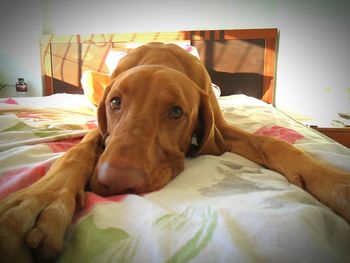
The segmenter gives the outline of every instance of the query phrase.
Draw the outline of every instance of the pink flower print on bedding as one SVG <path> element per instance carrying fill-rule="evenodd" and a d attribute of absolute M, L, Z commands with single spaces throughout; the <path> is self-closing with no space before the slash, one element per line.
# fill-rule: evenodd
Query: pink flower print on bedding
<path fill-rule="evenodd" d="M 19 105 L 19 103 L 15 100 L 11 98 L 7 98 L 9 99 L 0 100 L 0 103 L 8 104 L 15 105 Z"/>
<path fill-rule="evenodd" d="M 273 126 L 264 126 L 258 129 L 254 134 L 258 135 L 274 137 L 288 142 L 292 144 L 296 143 L 299 140 L 303 139 L 304 137 L 303 135 L 291 129 L 284 127 L 275 125 Z"/>

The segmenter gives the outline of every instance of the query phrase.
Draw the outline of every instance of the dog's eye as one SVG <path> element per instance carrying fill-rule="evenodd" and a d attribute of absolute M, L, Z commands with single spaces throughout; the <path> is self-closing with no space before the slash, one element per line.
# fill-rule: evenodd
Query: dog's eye
<path fill-rule="evenodd" d="M 113 111 L 117 111 L 120 110 L 121 106 L 121 98 L 119 97 L 114 97 L 110 102 L 110 106 Z"/>
<path fill-rule="evenodd" d="M 180 118 L 183 114 L 183 109 L 182 111 L 181 107 L 177 106 L 172 106 L 174 107 L 170 107 L 172 108 L 170 109 L 168 117 L 172 119 L 176 119 Z"/>

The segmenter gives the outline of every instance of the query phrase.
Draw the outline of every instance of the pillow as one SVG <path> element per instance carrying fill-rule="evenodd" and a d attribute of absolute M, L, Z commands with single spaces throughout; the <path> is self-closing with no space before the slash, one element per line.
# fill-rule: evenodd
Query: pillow
<path fill-rule="evenodd" d="M 107 67 L 110 75 L 111 75 L 117 66 L 119 62 L 119 61 L 128 53 L 123 51 L 118 51 L 111 49 L 107 55 L 105 60 L 105 64 Z"/>
<path fill-rule="evenodd" d="M 211 85 L 213 90 L 216 97 L 217 98 L 219 98 L 221 94 L 221 90 L 219 86 L 213 83 Z"/>
<path fill-rule="evenodd" d="M 82 75 L 81 82 L 84 92 L 85 96 L 89 99 L 90 102 L 96 106 L 97 106 L 102 96 L 105 89 L 110 82 L 111 79 L 109 74 L 97 73 L 99 72 L 91 71 L 84 71 Z"/>

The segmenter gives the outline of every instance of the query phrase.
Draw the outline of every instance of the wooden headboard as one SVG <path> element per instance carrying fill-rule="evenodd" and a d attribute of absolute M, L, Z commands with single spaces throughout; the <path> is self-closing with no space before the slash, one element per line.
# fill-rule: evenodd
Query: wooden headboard
<path fill-rule="evenodd" d="M 274 103 L 274 95 L 276 59 L 276 46 L 278 33 L 277 29 L 243 29 L 239 30 L 214 30 L 144 33 L 100 34 L 60 36 L 54 35 L 43 35 L 41 41 L 42 71 L 44 86 L 44 95 L 50 95 L 54 93 L 83 93 L 80 81 L 82 74 L 86 69 L 104 73 L 109 73 L 105 64 L 105 58 L 110 50 L 127 50 L 133 47 L 133 43 L 160 42 L 185 42 L 197 48 L 201 60 L 207 69 L 214 83 L 221 87 L 222 95 L 239 94 L 244 94 L 258 98 L 270 103 Z"/>

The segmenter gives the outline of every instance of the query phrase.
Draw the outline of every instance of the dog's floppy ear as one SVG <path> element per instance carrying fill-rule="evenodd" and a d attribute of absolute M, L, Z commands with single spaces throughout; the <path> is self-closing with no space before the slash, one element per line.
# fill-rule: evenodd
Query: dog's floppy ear
<path fill-rule="evenodd" d="M 114 79 L 105 89 L 102 97 L 98 105 L 97 112 L 97 117 L 99 129 L 102 136 L 103 138 L 107 133 L 107 122 L 106 109 L 105 102 L 108 94 L 110 90 L 114 83 Z"/>
<path fill-rule="evenodd" d="M 214 94 L 210 89 L 209 94 L 203 92 L 201 95 L 201 99 L 200 103 L 198 120 L 199 122 L 198 127 L 196 133 L 197 143 L 198 145 L 195 150 L 191 152 L 191 155 L 195 156 L 207 154 L 213 155 L 217 155 L 221 154 L 226 151 L 226 147 L 225 142 L 222 135 L 220 131 L 220 126 L 222 122 L 222 117 L 220 109 Z"/>

